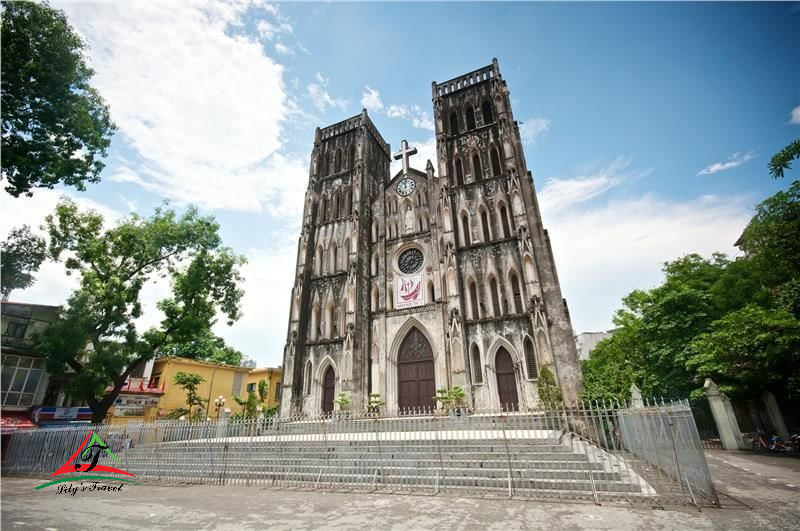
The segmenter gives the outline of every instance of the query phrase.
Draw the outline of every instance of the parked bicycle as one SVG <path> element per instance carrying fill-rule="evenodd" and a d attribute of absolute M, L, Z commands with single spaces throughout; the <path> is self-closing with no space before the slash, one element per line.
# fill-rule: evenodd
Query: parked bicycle
<path fill-rule="evenodd" d="M 767 437 L 765 432 L 761 431 L 751 433 L 752 443 L 752 449 L 754 453 L 771 452 L 783 453 L 790 455 L 797 455 L 800 447 L 792 442 L 784 442 L 779 436 L 775 435 Z"/>

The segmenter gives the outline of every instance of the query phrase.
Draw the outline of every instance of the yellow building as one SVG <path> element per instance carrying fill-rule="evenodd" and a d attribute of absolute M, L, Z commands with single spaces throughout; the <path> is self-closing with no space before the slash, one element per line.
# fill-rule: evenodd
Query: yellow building
<path fill-rule="evenodd" d="M 187 409 L 187 395 L 184 389 L 174 383 L 174 377 L 179 372 L 198 374 L 203 378 L 203 382 L 198 386 L 198 396 L 208 402 L 208 416 L 215 418 L 218 412 L 214 404 L 214 399 L 222 395 L 225 399 L 225 407 L 235 413 L 241 410 L 240 406 L 233 400 L 233 396 L 246 397 L 245 382 L 250 369 L 246 367 L 227 365 L 174 357 L 166 357 L 155 360 L 150 383 L 151 387 L 163 387 L 164 393 L 160 399 L 158 407 L 158 416 L 162 417 L 179 408 Z"/>
<path fill-rule="evenodd" d="M 250 370 L 246 377 L 245 396 L 250 390 L 258 394 L 258 381 L 265 380 L 268 384 L 268 398 L 265 404 L 267 406 L 273 406 L 279 404 L 281 394 L 281 389 L 282 367 L 276 368 L 258 368 Z"/>

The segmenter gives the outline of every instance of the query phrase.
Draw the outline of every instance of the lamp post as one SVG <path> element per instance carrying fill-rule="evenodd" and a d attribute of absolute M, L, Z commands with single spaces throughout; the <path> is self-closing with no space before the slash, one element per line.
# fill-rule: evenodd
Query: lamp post
<path fill-rule="evenodd" d="M 219 418 L 221 408 L 223 408 L 226 401 L 226 400 L 223 395 L 218 396 L 220 397 L 214 399 L 214 403 L 216 408 L 217 418 L 218 420 Z"/>

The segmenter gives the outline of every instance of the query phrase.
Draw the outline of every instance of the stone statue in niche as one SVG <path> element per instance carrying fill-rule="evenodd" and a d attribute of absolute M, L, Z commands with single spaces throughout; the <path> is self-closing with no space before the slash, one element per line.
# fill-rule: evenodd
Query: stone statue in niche
<path fill-rule="evenodd" d="M 414 232 L 414 218 L 412 209 L 410 205 L 407 205 L 404 217 L 404 231 L 406 234 Z"/>

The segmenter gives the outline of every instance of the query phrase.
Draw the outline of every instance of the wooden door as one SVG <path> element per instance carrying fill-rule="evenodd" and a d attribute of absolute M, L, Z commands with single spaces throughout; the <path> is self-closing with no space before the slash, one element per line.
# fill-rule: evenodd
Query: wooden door
<path fill-rule="evenodd" d="M 519 406 L 516 379 L 513 363 L 510 355 L 506 349 L 501 347 L 496 354 L 495 363 L 499 398 L 502 409 L 514 411 L 518 410 Z"/>
<path fill-rule="evenodd" d="M 436 406 L 433 398 L 435 394 L 435 378 L 432 348 L 422 332 L 416 328 L 412 328 L 402 342 L 398 355 L 398 405 L 401 410 L 416 409 L 432 409 Z"/>
<path fill-rule="evenodd" d="M 325 413 L 329 413 L 333 411 L 333 401 L 335 398 L 335 373 L 333 367 L 329 366 L 325 372 L 323 380 L 322 407 L 322 411 Z"/>

